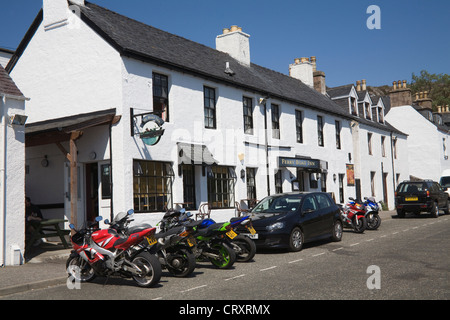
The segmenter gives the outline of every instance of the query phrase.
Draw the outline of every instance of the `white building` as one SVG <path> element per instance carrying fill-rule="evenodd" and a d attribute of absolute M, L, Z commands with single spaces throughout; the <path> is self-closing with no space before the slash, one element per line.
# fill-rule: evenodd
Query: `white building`
<path fill-rule="evenodd" d="M 26 95 L 33 98 L 27 106 L 28 123 L 26 129 L 26 193 L 42 207 L 45 218 L 62 217 L 80 225 L 98 215 L 108 217 L 110 213 L 135 208 L 137 219 L 157 223 L 166 207 L 186 206 L 194 211 L 203 203 L 208 202 L 213 206 L 212 217 L 221 221 L 235 214 L 235 202 L 246 205 L 249 199 L 261 199 L 269 194 L 299 190 L 322 190 L 333 193 L 339 203 L 356 194 L 355 184 L 348 184 L 347 173 L 360 172 L 364 194 L 367 174 L 366 162 L 355 154 L 355 127 L 360 128 L 360 146 L 366 132 L 373 129 L 376 135 L 385 135 L 389 143 L 394 129 L 353 115 L 329 98 L 326 92 L 324 72 L 315 71 L 315 59 L 298 59 L 289 67 L 290 77 L 251 63 L 249 35 L 236 26 L 225 30 L 216 38 L 217 50 L 213 49 L 133 20 L 90 3 L 63 0 L 43 0 L 43 7 L 8 65 L 7 69 Z M 140 135 L 147 126 L 157 124 L 145 118 L 150 112 L 165 119 L 164 134 L 157 145 L 148 146 Z M 388 172 L 393 176 L 392 165 L 381 168 L 381 159 L 375 161 L 377 173 Z"/>
<path fill-rule="evenodd" d="M 1 65 L 5 68 L 9 62 L 14 53 L 14 51 L 8 49 L 2 48 L 0 46 L 0 65 Z"/>
<path fill-rule="evenodd" d="M 17 265 L 23 262 L 24 245 L 25 213 L 25 142 L 24 123 L 27 119 L 24 115 L 25 105 L 25 97 L 1 65 L 0 66 L 0 180 L 0 266 L 7 265 Z"/>
<path fill-rule="evenodd" d="M 412 100 L 411 91 L 406 85 L 406 80 L 401 83 L 395 81 L 393 89 L 390 93 L 392 103 L 391 108 L 386 117 L 387 120 L 400 130 L 408 134 L 408 147 L 410 174 L 412 178 L 439 180 L 443 171 L 450 169 L 449 153 L 448 152 L 450 135 L 448 127 L 444 125 L 440 114 L 433 115 L 432 108 L 432 101 L 427 97 L 427 92 L 418 94 L 413 102 Z"/>

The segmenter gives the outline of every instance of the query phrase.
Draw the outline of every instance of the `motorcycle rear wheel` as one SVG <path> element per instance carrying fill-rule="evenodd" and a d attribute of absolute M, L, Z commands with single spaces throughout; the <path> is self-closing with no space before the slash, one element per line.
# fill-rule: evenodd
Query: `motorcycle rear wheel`
<path fill-rule="evenodd" d="M 367 229 L 370 230 L 374 230 L 378 229 L 381 224 L 381 219 L 379 215 L 377 214 L 371 214 L 370 217 L 372 218 L 368 218 L 367 221 Z"/>
<path fill-rule="evenodd" d="M 148 288 L 153 286 L 159 283 L 162 274 L 162 270 L 161 265 L 157 257 L 147 252 L 140 252 L 132 261 L 132 263 L 138 266 L 142 271 L 143 269 L 143 274 L 139 276 L 135 275 L 132 276 L 133 280 L 139 285 L 137 286 Z"/>
<path fill-rule="evenodd" d="M 70 256 L 66 263 L 66 269 L 68 273 L 69 277 L 73 278 L 74 280 L 82 283 L 91 282 L 96 276 L 94 269 L 90 266 L 88 262 L 84 260 L 81 256 L 78 255 L 74 256 Z"/>
<path fill-rule="evenodd" d="M 359 219 L 355 216 L 354 220 L 353 221 L 353 228 L 356 233 L 363 233 L 367 228 L 367 219 L 364 217 L 359 218 Z"/>
<path fill-rule="evenodd" d="M 233 249 L 232 249 L 227 245 L 224 243 L 216 243 L 211 245 L 211 246 L 214 251 L 214 253 L 218 254 L 220 258 L 219 259 L 209 258 L 209 259 L 212 264 L 220 269 L 227 269 L 231 268 L 236 260 L 236 255 Z"/>
<path fill-rule="evenodd" d="M 232 245 L 238 247 L 235 249 L 236 257 L 236 261 L 239 262 L 247 262 L 251 260 L 252 260 L 256 253 L 256 246 L 253 240 L 252 240 L 246 236 L 240 236 L 242 235 L 238 236 L 232 240 Z"/>
<path fill-rule="evenodd" d="M 194 271 L 196 266 L 196 262 L 195 255 L 187 249 L 179 249 L 172 252 L 167 252 L 168 256 L 167 258 L 168 262 L 167 268 L 170 273 L 176 277 L 185 277 L 189 275 Z"/>

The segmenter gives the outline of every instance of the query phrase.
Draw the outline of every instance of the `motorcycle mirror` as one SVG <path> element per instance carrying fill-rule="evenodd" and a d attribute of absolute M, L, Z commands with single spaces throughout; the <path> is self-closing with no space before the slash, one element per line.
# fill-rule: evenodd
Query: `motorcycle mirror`
<path fill-rule="evenodd" d="M 134 214 L 134 210 L 132 209 L 131 209 L 127 211 L 128 216 L 129 215 L 133 215 Z"/>
<path fill-rule="evenodd" d="M 189 211 L 186 215 L 188 216 L 186 217 L 191 217 L 194 215 L 190 212 Z"/>
<path fill-rule="evenodd" d="M 110 222 L 107 218 L 104 222 L 106 224 L 110 224 Z"/>
<path fill-rule="evenodd" d="M 181 215 L 182 214 L 186 212 L 185 208 L 182 208 L 180 211 Z"/>
<path fill-rule="evenodd" d="M 73 224 L 69 224 L 69 228 L 74 230 L 75 229 L 75 225 Z"/>
<path fill-rule="evenodd" d="M 94 221 L 99 222 L 103 220 L 103 217 L 99 216 L 94 219 L 96 220 Z"/>

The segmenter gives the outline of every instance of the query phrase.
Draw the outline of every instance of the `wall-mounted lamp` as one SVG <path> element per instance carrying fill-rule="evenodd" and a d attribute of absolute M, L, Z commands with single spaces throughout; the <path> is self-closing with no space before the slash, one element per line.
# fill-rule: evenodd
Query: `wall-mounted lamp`
<path fill-rule="evenodd" d="M 49 166 L 49 163 L 47 155 L 45 155 L 43 160 L 41 162 L 41 166 L 45 168 Z"/>

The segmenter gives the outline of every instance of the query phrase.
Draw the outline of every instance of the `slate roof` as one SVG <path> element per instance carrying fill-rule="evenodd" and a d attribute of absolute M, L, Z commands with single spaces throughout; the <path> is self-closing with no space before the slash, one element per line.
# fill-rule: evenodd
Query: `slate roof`
<path fill-rule="evenodd" d="M 23 94 L 16 85 L 12 79 L 3 67 L 4 66 L 0 65 L 0 94 L 8 95 L 18 97 L 25 98 Z"/>
<path fill-rule="evenodd" d="M 226 53 L 214 49 L 134 20 L 86 1 L 86 7 L 81 7 L 82 19 L 123 55 L 144 60 L 171 68 L 180 69 L 198 75 L 240 87 L 250 91 L 268 95 L 268 96 L 301 104 L 327 112 L 349 118 L 349 114 L 345 112 L 327 97 L 312 89 L 298 80 L 283 74 L 252 63 L 249 67 L 241 64 Z M 230 62 L 230 68 L 235 72 L 235 76 L 225 74 L 226 62 Z"/>

